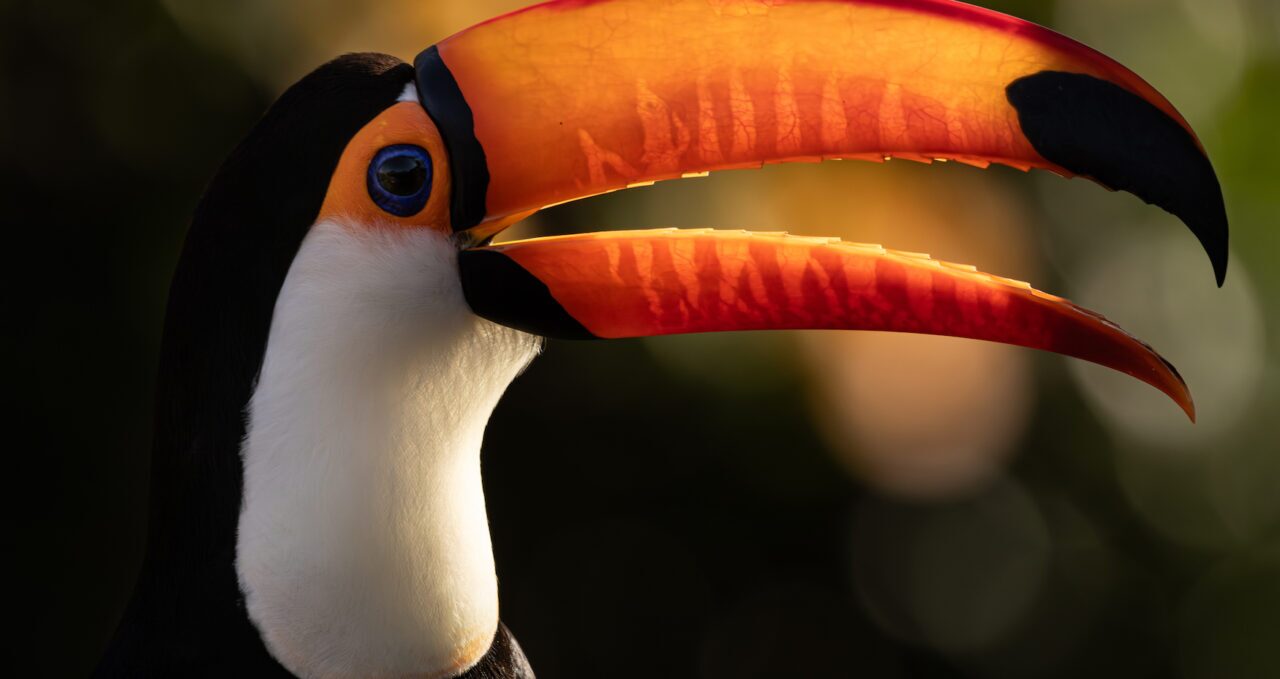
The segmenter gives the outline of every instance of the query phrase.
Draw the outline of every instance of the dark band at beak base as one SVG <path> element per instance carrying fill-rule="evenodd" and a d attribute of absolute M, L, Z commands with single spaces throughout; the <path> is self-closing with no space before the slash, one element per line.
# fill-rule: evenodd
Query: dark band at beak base
<path fill-rule="evenodd" d="M 475 134 L 473 112 L 464 97 L 455 78 L 443 61 L 435 45 L 418 54 L 414 62 L 418 97 L 422 105 L 439 130 L 449 155 L 452 180 L 452 192 L 450 208 L 452 230 L 456 233 L 472 228 L 482 222 L 486 212 L 486 199 L 490 178 L 485 152 Z"/>

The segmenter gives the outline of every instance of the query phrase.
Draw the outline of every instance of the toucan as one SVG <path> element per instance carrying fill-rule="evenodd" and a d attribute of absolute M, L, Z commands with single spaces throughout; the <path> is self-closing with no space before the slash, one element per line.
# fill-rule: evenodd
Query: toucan
<path fill-rule="evenodd" d="M 466 29 L 419 53 L 412 65 L 382 54 L 348 54 L 325 64 L 285 90 L 220 167 L 195 211 L 169 292 L 157 386 L 149 543 L 136 592 L 98 670 L 99 676 L 472 678 L 534 676 L 501 617 L 481 479 L 480 449 L 488 418 L 503 392 L 549 339 L 595 339 L 754 329 L 880 330 L 966 337 L 1046 350 L 1108 366 L 1158 387 L 1194 418 L 1191 395 L 1175 369 L 1148 346 L 1097 314 L 1019 282 L 920 254 L 833 239 L 728 230 L 619 231 L 495 242 L 501 230 L 545 207 L 629 187 L 770 163 L 894 158 L 1046 170 L 1128 192 L 1181 218 L 1201 241 L 1220 285 L 1227 265 L 1228 228 L 1221 188 L 1201 142 L 1179 112 L 1143 79 L 1100 53 L 1035 24 L 951 0 L 553 0 Z"/>

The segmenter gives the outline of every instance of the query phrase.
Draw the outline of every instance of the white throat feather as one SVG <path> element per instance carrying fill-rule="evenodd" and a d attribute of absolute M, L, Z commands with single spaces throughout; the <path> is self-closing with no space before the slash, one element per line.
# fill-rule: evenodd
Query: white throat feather
<path fill-rule="evenodd" d="M 366 227 L 328 221 L 314 225 L 300 247 L 278 297 L 260 376 L 248 408 L 247 434 L 243 445 L 244 493 L 239 523 L 236 567 L 248 612 L 274 657 L 301 677 L 448 677 L 476 664 L 488 648 L 498 625 L 497 587 L 480 475 L 480 445 L 486 422 L 503 391 L 539 350 L 539 339 L 475 317 L 464 302 L 457 271 L 456 248 L 446 235 L 434 231 Z"/>

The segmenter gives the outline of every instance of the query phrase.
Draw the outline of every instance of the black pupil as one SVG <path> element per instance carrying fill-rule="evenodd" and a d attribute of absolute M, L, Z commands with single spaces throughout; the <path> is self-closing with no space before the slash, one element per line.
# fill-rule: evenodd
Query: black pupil
<path fill-rule="evenodd" d="M 420 190 L 425 182 L 426 170 L 421 159 L 407 155 L 398 155 L 385 160 L 378 169 L 377 180 L 380 186 L 391 194 L 402 196 L 412 196 Z"/>

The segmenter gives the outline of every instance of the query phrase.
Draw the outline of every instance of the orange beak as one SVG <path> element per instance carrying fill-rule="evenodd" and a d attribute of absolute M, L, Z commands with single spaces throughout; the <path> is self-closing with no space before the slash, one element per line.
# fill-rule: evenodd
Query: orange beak
<path fill-rule="evenodd" d="M 486 22 L 441 41 L 416 59 L 419 97 L 445 139 L 452 174 L 451 225 L 470 242 L 480 242 L 541 207 L 655 181 L 767 163 L 832 159 L 951 159 L 984 167 L 993 163 L 1088 177 L 1110 188 L 1128 191 L 1179 216 L 1202 242 L 1221 284 L 1227 261 L 1227 221 L 1217 177 L 1197 137 L 1171 104 L 1138 76 L 1094 50 L 1034 24 L 950 0 L 556 0 Z M 765 328 L 828 328 L 890 330 L 978 338 L 1055 351 L 1113 367 L 1161 388 L 1193 417 L 1190 395 L 1175 371 L 1151 349 L 1093 313 L 1020 284 L 905 253 L 815 239 L 710 231 L 591 234 L 463 250 L 459 261 L 467 299 L 479 316 L 549 336 L 614 337 Z"/>

